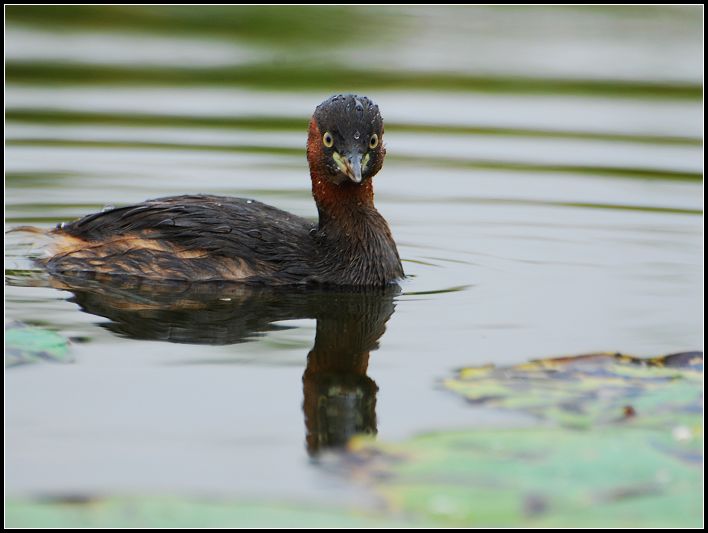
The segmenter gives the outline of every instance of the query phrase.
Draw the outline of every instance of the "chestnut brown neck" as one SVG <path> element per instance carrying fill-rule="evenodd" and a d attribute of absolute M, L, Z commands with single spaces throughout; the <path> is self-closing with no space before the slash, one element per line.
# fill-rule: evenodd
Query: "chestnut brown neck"
<path fill-rule="evenodd" d="M 331 224 L 346 225 L 349 221 L 354 222 L 360 219 L 368 213 L 376 212 L 374 205 L 374 197 L 372 181 L 366 180 L 359 184 L 351 182 L 345 182 L 341 184 L 335 184 L 324 178 L 319 177 L 312 173 L 312 190 L 319 214 L 319 224 L 321 228 Z"/>

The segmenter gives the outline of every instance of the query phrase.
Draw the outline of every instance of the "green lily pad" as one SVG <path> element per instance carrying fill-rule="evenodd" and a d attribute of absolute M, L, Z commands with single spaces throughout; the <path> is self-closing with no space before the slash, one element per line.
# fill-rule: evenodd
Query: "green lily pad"
<path fill-rule="evenodd" d="M 347 465 L 353 476 L 366 481 L 375 492 L 384 497 L 392 511 L 451 526 L 596 527 L 700 527 L 702 523 L 702 352 L 691 352 L 644 360 L 619 354 L 592 354 L 583 356 L 540 360 L 510 367 L 487 366 L 462 369 L 453 379 L 445 380 L 444 386 L 475 404 L 522 412 L 538 417 L 539 424 L 534 428 L 482 429 L 424 435 L 394 445 L 363 438 L 354 440 Z"/>
<path fill-rule="evenodd" d="M 467 431 L 424 435 L 399 444 L 381 444 L 368 439 L 355 440 L 352 445 L 353 460 L 349 462 L 354 475 L 369 482 L 372 488 L 386 499 L 392 511 L 451 526 L 598 527 L 699 527 L 702 522 L 702 467 L 662 452 L 660 443 L 673 437 L 657 430 L 623 427 L 586 431 L 561 428 Z M 678 443 L 689 448 L 691 443 Z"/>
<path fill-rule="evenodd" d="M 282 528 L 301 527 L 410 527 L 413 523 L 394 517 L 387 517 L 379 511 L 348 509 L 334 507 L 287 504 L 274 502 L 244 502 L 210 501 L 186 498 L 124 497 L 115 497 L 105 499 L 50 502 L 23 501 L 13 500 L 6 503 L 5 514 L 6 527 L 89 527 L 93 528 L 114 527 L 149 527 L 172 528 L 195 527 L 278 527 Z"/>
<path fill-rule="evenodd" d="M 15 322 L 5 325 L 5 368 L 31 363 L 44 362 L 51 362 L 66 363 L 73 362 L 68 341 L 63 336 L 51 331 Z"/>
<path fill-rule="evenodd" d="M 446 388 L 463 396 L 471 402 L 506 409 L 517 410 L 570 427 L 582 428 L 605 424 L 630 423 L 647 427 L 667 427 L 682 423 L 689 426 L 700 421 L 703 381 L 703 352 L 687 352 L 649 359 L 644 359 L 618 354 L 590 354 L 584 356 L 544 359 L 509 367 L 486 366 L 466 368 L 459 371 L 456 377 L 443 381 Z"/>

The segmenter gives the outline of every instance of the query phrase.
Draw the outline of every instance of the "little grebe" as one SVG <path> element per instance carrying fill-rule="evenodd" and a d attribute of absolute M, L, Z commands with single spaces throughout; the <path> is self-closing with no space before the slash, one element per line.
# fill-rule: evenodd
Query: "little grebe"
<path fill-rule="evenodd" d="M 374 207 L 372 178 L 381 169 L 386 152 L 383 143 L 383 121 L 377 105 L 367 98 L 354 95 L 338 95 L 330 98 L 317 107 L 310 122 L 307 147 L 313 195 L 319 212 L 318 224 L 256 201 L 237 198 L 206 195 L 179 196 L 156 199 L 140 204 L 103 211 L 59 226 L 50 233 L 53 241 L 51 256 L 44 261 L 49 271 L 58 274 L 74 273 L 132 276 L 153 280 L 209 281 L 221 280 L 278 285 L 305 284 L 379 286 L 394 282 L 405 275 L 388 224 Z"/>

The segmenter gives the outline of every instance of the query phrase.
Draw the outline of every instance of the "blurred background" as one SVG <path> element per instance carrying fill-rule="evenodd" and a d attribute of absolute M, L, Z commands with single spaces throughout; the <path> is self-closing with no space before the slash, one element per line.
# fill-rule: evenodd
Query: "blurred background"
<path fill-rule="evenodd" d="M 699 7 L 367 7 L 7 6 L 5 33 L 5 229 L 24 223 L 46 228 L 106 207 L 182 193 L 209 193 L 251 197 L 315 219 L 304 149 L 308 120 L 316 105 L 334 93 L 353 92 L 369 96 L 380 106 L 386 125 L 387 162 L 375 182 L 377 206 L 390 223 L 408 276 L 368 366 L 368 377 L 375 381 L 375 428 L 379 441 L 400 440 L 428 431 L 530 424 L 526 418 L 469 406 L 440 387 L 440 381 L 462 366 L 519 363 L 537 357 L 607 350 L 649 355 L 702 347 L 703 8 Z M 377 508 L 369 492 L 306 446 L 303 413 L 303 369 L 315 335 L 315 322 L 304 317 L 268 317 L 279 327 L 245 336 L 249 342 L 162 342 L 111 326 L 113 319 L 81 310 L 69 292 L 31 285 L 21 256 L 6 258 L 6 318 L 71 339 L 72 365 L 21 365 L 6 374 L 6 495 L 19 501 L 42 498 L 83 501 L 98 496 L 149 494 L 286 503 L 296 507 Z M 244 516 L 281 516 L 250 507 Z"/>

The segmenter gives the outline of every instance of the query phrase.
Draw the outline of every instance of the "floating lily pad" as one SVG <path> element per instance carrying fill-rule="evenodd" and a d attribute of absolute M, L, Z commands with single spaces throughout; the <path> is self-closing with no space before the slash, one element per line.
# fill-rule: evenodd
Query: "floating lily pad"
<path fill-rule="evenodd" d="M 510 367 L 483 366 L 461 369 L 455 378 L 444 380 L 445 387 L 467 398 L 471 402 L 506 409 L 516 410 L 554 421 L 564 426 L 582 428 L 601 424 L 630 423 L 647 427 L 667 427 L 682 423 L 689 425 L 700 422 L 703 381 L 703 352 L 686 352 L 667 356 L 645 359 L 618 354 L 592 354 L 580 356 L 537 360 Z"/>
<path fill-rule="evenodd" d="M 336 507 L 286 504 L 282 503 L 210 501 L 184 498 L 141 498 L 115 497 L 108 499 L 48 502 L 16 501 L 7 501 L 5 512 L 6 526 L 13 527 L 142 527 L 180 528 L 187 527 L 282 527 L 409 527 L 414 524 L 395 518 L 389 518 L 378 512 L 347 509 Z"/>
<path fill-rule="evenodd" d="M 488 366 L 464 369 L 443 384 L 475 404 L 520 411 L 539 418 L 536 428 L 482 429 L 425 435 L 395 445 L 362 438 L 352 441 L 348 469 L 386 499 L 392 511 L 453 526 L 598 527 L 699 527 L 702 522 L 702 352 L 691 352 L 644 360 L 619 354 L 601 354 L 541 360 L 510 367 Z"/>
<path fill-rule="evenodd" d="M 60 335 L 51 331 L 15 322 L 5 326 L 5 368 L 29 363 L 48 362 L 68 363 L 73 361 L 71 355 L 68 341 Z"/>
<path fill-rule="evenodd" d="M 702 521 L 702 467 L 662 452 L 656 443 L 672 438 L 671 433 L 664 435 L 659 431 L 625 427 L 586 431 L 561 428 L 467 431 L 426 435 L 398 444 L 383 444 L 367 439 L 355 440 L 352 445 L 353 460 L 349 461 L 354 475 L 369 482 L 372 488 L 387 500 L 392 511 L 451 526 L 602 527 L 621 527 L 700 526 Z"/>

